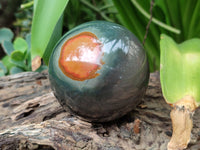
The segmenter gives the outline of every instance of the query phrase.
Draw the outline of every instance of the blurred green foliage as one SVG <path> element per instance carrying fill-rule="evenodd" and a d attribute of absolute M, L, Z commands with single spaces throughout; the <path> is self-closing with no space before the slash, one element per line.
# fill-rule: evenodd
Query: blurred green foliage
<path fill-rule="evenodd" d="M 15 42 L 11 41 L 5 42 L 1 44 L 9 59 L 16 57 L 17 60 L 23 58 L 25 63 L 29 67 L 19 66 L 23 71 L 30 70 L 30 64 L 29 57 L 33 59 L 36 56 L 40 56 L 44 61 L 47 64 L 53 48 L 62 35 L 79 24 L 90 21 L 97 20 L 104 20 L 121 24 L 126 27 L 136 35 L 141 42 L 142 42 L 147 31 L 147 25 L 151 16 L 150 9 L 152 0 L 100 0 L 102 1 L 94 0 L 62 0 L 56 1 L 45 0 L 41 1 L 35 0 L 21 0 L 21 7 L 15 12 L 16 20 L 12 25 L 17 28 L 14 35 L 16 36 L 25 37 L 31 31 L 32 36 L 31 49 L 32 56 L 29 54 L 30 49 L 27 49 L 25 53 L 23 49 L 12 49 L 11 42 L 13 46 Z M 144 46 L 148 57 L 150 69 L 152 71 L 159 70 L 160 58 L 160 47 L 159 49 L 160 34 L 163 33 L 170 35 L 178 43 L 194 37 L 200 37 L 200 13 L 197 11 L 200 10 L 200 1 L 194 0 L 189 1 L 187 0 L 154 0 L 154 4 L 152 10 L 152 14 L 153 18 L 148 30 L 148 34 Z M 8 67 L 6 75 L 10 73 L 10 69 Z M 3 33 L 1 33 L 0 42 L 3 35 Z M 34 15 L 36 11 L 38 15 Z M 1 63 L 0 67 L 5 63 Z M 179 30 L 181 34 L 178 34 Z M 11 35 L 5 35 L 10 37 Z M 5 50 L 5 46 L 8 50 Z M 11 55 L 14 50 L 15 52 Z M 5 69 L 0 69 L 4 70 L 5 73 Z"/>
<path fill-rule="evenodd" d="M 200 6 L 200 1 L 196 0 L 158 0 L 154 0 L 154 6 L 153 4 L 152 14 L 153 18 L 149 30 L 147 38 L 145 42 L 144 46 L 146 50 L 148 57 L 151 72 L 152 71 L 159 70 L 160 60 L 160 48 L 159 44 L 160 38 L 160 33 L 164 33 L 171 36 L 175 41 L 179 43 L 192 38 L 196 37 L 200 37 L 200 12 L 199 14 Z M 149 21 L 149 19 L 144 14 L 145 11 L 150 16 L 150 4 L 153 0 L 113 0 L 114 3 L 120 15 L 119 21 L 130 30 L 138 37 L 140 41 L 143 41 L 146 30 L 146 27 Z M 175 31 L 171 29 L 177 28 L 180 32 L 180 34 L 174 32 Z M 168 26 L 168 28 L 163 28 L 163 24 Z M 159 22 L 155 24 L 155 18 Z"/>
<path fill-rule="evenodd" d="M 10 30 L 4 35 L 2 32 L 0 38 L 2 48 L 6 55 L 2 59 L 0 65 L 1 71 L 1 75 L 6 75 L 15 73 L 23 71 L 31 71 L 31 61 L 30 46 L 26 50 L 22 47 L 14 48 L 14 45 L 20 43 L 25 45 L 26 37 L 29 36 L 29 40 L 27 44 L 30 45 L 30 34 L 33 16 L 33 11 L 36 6 L 33 7 L 33 2 L 37 3 L 37 0 L 33 1 L 34 0 L 21 0 L 21 5 L 18 9 L 14 14 L 17 19 L 13 22 L 13 26 L 15 29 L 14 34 L 10 29 L 4 28 L 6 30 Z M 63 11 L 62 16 L 59 17 L 57 23 L 55 28 L 53 28 L 53 32 L 50 36 L 45 49 L 37 51 L 38 50 L 33 50 L 36 55 L 40 55 L 42 51 L 43 60 L 48 64 L 48 60 L 51 54 L 52 49 L 56 43 L 62 35 L 64 33 L 78 25 L 85 22 L 95 20 L 105 20 L 114 22 L 118 22 L 117 16 L 117 11 L 112 2 L 112 0 L 105 0 L 101 1 L 93 0 L 69 0 L 68 4 Z M 41 27 L 41 32 L 46 27 L 40 20 L 38 23 Z M 55 6 L 47 0 L 45 4 L 48 8 L 50 5 Z M 44 8 L 39 10 L 41 11 L 47 10 L 40 4 L 40 6 Z M 50 10 L 49 9 L 43 17 L 45 18 Z M 44 65 L 38 70 L 42 70 L 41 68 L 46 68 Z M 34 33 L 40 33 L 37 29 Z M 39 43 L 45 44 L 39 39 Z M 49 32 L 48 30 L 42 35 Z M 6 41 L 6 37 L 10 39 Z M 17 36 L 14 41 L 14 36 Z M 1 37 L 3 38 L 1 41 Z"/>
<path fill-rule="evenodd" d="M 9 74 L 13 74 L 25 71 L 30 71 L 31 69 L 30 48 L 30 34 L 27 34 L 26 39 L 24 39 L 20 37 L 15 38 L 12 44 L 13 36 L 14 35 L 13 33 L 10 29 L 6 28 L 1 28 L 0 31 L 0 43 L 3 49 L 6 54 L 6 56 L 4 56 L 0 62 L 0 76 L 3 76 Z"/>
<path fill-rule="evenodd" d="M 85 22 L 97 20 L 105 20 L 107 21 L 119 23 L 117 16 L 117 10 L 114 5 L 112 1 L 113 0 L 102 0 L 100 1 L 96 0 L 90 1 L 92 0 L 70 0 L 64 12 L 64 27 L 68 30 L 69 30 L 80 24 L 84 23 Z"/>
<path fill-rule="evenodd" d="M 0 61 L 0 76 L 2 76 L 10 74 L 15 74 L 21 72 L 27 71 L 31 71 L 31 55 L 30 51 L 31 45 L 31 34 L 27 34 L 25 38 L 25 39 L 21 37 L 15 37 L 17 38 L 13 39 L 13 33 L 10 29 L 6 28 L 1 28 L 0 31 L 0 43 L 3 49 L 6 54 Z M 48 68 L 47 67 L 47 66 L 42 65 L 37 71 L 41 71 Z"/>
<path fill-rule="evenodd" d="M 29 6 L 25 7 L 24 8 L 23 4 L 27 4 L 33 1 L 30 0 L 24 0 L 21 5 L 19 9 L 18 7 L 18 10 L 15 14 L 16 19 L 13 23 L 13 25 L 17 30 L 18 28 L 18 32 L 17 35 L 23 37 L 25 37 L 28 32 L 29 34 L 31 30 L 32 20 L 33 13 L 33 9 L 32 5 L 28 7 Z"/>

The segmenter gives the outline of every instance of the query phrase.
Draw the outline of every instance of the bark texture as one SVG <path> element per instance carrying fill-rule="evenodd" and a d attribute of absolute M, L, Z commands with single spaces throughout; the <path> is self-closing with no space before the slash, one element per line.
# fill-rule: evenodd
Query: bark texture
<path fill-rule="evenodd" d="M 40 73 L 32 72 L 28 72 L 0 78 L 0 150 L 13 150 L 17 149 L 22 150 L 85 150 L 166 150 L 167 146 L 172 134 L 172 129 L 170 115 L 170 107 L 164 100 L 162 96 L 158 73 L 151 74 L 148 88 L 146 94 L 141 102 L 136 109 L 120 119 L 107 123 L 101 124 L 97 124 L 85 122 L 74 116 L 68 112 L 63 110 L 52 93 L 49 84 L 47 72 Z M 188 146 L 187 150 L 196 150 L 200 149 L 200 109 L 197 109 L 194 115 L 194 120 L 190 144 Z"/>

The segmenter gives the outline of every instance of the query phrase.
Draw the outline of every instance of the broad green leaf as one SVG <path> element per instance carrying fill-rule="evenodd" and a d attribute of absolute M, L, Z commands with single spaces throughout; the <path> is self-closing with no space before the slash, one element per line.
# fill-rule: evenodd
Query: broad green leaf
<path fill-rule="evenodd" d="M 18 67 L 12 67 L 10 71 L 10 74 L 15 74 L 19 73 L 24 72 L 24 70 Z"/>
<path fill-rule="evenodd" d="M 25 53 L 27 51 L 28 47 L 28 45 L 26 41 L 22 38 L 19 37 L 14 40 L 14 44 L 13 45 L 15 50 L 18 50 L 22 52 L 23 53 Z"/>
<path fill-rule="evenodd" d="M 48 65 L 49 59 L 53 50 L 53 49 L 55 46 L 57 42 L 58 42 L 62 35 L 63 18 L 63 14 L 58 21 L 55 27 L 51 37 L 45 51 L 43 55 L 43 59 L 46 65 Z"/>
<path fill-rule="evenodd" d="M 188 95 L 193 97 L 197 102 L 200 102 L 200 68 L 200 39 L 192 39 L 184 42 L 180 44 L 175 43 L 173 39 L 166 35 L 162 34 L 160 43 L 161 55 L 160 77 L 163 94 L 165 98 L 168 103 L 174 103 L 183 98 L 183 97 Z"/>
<path fill-rule="evenodd" d="M 23 61 L 24 59 L 24 53 L 19 50 L 16 50 L 12 52 L 11 55 L 11 59 L 15 61 Z"/>
<path fill-rule="evenodd" d="M 35 8 L 32 25 L 31 34 L 32 34 L 31 41 L 31 55 L 32 59 L 38 56 L 42 57 L 46 49 L 53 32 L 55 27 L 65 8 L 69 0 L 61 0 L 57 1 L 53 0 L 38 0 L 36 5 Z"/>
<path fill-rule="evenodd" d="M 13 39 L 14 35 L 12 31 L 8 28 L 1 28 L 0 31 L 0 43 L 2 43 L 4 41 L 11 41 Z"/>
<path fill-rule="evenodd" d="M 170 38 L 169 37 L 162 34 L 161 36 L 160 47 L 161 51 L 160 66 L 160 77 L 162 88 L 163 94 L 165 98 L 166 101 L 170 103 L 173 103 L 182 98 L 183 95 L 181 95 L 180 88 L 183 88 L 183 82 L 182 75 L 180 75 L 182 68 L 181 63 L 182 65 L 181 55 L 177 44 Z"/>
<path fill-rule="evenodd" d="M 6 54 L 10 56 L 13 51 L 14 51 L 13 44 L 9 41 L 3 41 L 2 44 L 3 49 Z"/>
<path fill-rule="evenodd" d="M 34 14 L 36 9 L 36 8 L 38 1 L 39 0 L 34 0 L 34 5 L 33 10 L 34 8 Z"/>

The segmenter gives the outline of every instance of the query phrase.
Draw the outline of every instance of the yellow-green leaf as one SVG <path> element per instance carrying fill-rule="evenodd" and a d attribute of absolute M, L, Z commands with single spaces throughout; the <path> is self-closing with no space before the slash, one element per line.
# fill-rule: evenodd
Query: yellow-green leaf
<path fill-rule="evenodd" d="M 163 95 L 168 103 L 174 103 L 186 96 L 190 96 L 194 98 L 196 102 L 200 102 L 200 47 L 200 39 L 194 39 L 188 40 L 180 44 L 175 43 L 173 39 L 163 34 L 161 36 L 160 46 L 161 52 L 161 60 L 160 77 Z"/>

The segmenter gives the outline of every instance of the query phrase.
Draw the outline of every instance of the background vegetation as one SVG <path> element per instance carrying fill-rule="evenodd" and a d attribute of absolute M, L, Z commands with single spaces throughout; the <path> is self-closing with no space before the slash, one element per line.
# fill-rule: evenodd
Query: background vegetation
<path fill-rule="evenodd" d="M 100 0 L 62 0 L 56 1 L 45 0 L 41 1 L 35 0 L 20 0 L 16 1 L 10 0 L 1 0 L 0 5 L 0 42 L 1 46 L 0 51 L 0 76 L 31 70 L 31 60 L 38 56 L 44 60 L 41 66 L 37 71 L 40 71 L 47 68 L 49 58 L 53 48 L 62 35 L 74 27 L 82 23 L 94 20 L 104 20 L 120 24 L 126 27 L 135 34 L 138 38 L 143 43 L 148 56 L 149 64 L 151 71 L 159 70 L 160 58 L 160 47 L 159 49 L 160 34 L 163 33 L 170 35 L 178 43 L 194 37 L 200 37 L 200 12 L 200 1 L 196 0 L 172 0 Z"/>

